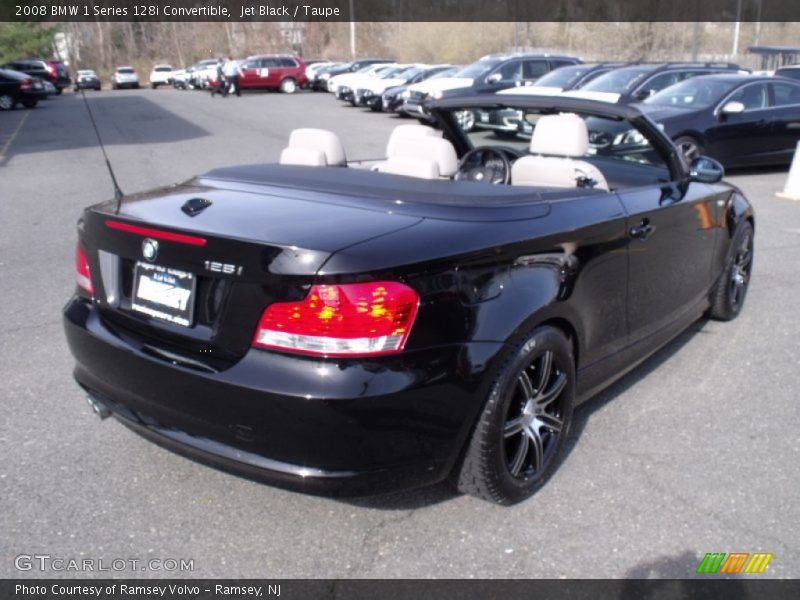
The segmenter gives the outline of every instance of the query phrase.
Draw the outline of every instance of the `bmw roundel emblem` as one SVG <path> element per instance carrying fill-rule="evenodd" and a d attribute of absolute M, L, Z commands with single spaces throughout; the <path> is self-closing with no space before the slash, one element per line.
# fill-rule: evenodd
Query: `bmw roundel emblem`
<path fill-rule="evenodd" d="M 157 256 L 159 245 L 157 241 L 151 238 L 147 238 L 143 240 L 142 247 L 142 252 L 143 256 L 146 260 L 151 262 L 155 260 Z"/>

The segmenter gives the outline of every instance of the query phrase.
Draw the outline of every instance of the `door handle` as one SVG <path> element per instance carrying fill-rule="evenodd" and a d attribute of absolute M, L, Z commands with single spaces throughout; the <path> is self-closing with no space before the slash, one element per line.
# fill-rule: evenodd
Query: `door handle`
<path fill-rule="evenodd" d="M 655 231 L 655 226 L 651 225 L 648 218 L 643 218 L 638 225 L 630 229 L 629 234 L 631 238 L 645 240 Z"/>

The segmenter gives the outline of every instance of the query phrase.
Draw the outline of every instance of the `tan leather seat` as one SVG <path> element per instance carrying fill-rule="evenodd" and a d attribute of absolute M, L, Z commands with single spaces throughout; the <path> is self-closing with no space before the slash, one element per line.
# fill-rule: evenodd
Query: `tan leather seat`
<path fill-rule="evenodd" d="M 293 130 L 290 135 L 288 146 L 281 153 L 279 164 L 286 165 L 329 166 L 346 166 L 346 156 L 342 145 L 338 137 L 333 132 L 321 129 L 302 128 Z"/>
<path fill-rule="evenodd" d="M 396 140 L 392 148 L 393 154 L 379 167 L 381 172 L 396 174 L 425 179 L 451 178 L 456 172 L 458 167 L 458 161 L 455 149 L 450 142 L 439 137 L 426 136 Z"/>
<path fill-rule="evenodd" d="M 515 161 L 512 166 L 511 177 L 511 185 L 567 188 L 572 187 L 589 187 L 608 191 L 608 184 L 601 171 L 591 163 L 575 159 L 586 154 L 588 147 L 588 132 L 585 122 L 580 116 L 574 114 L 544 115 L 536 123 L 530 145 L 530 152 L 535 156 L 525 156 Z"/>

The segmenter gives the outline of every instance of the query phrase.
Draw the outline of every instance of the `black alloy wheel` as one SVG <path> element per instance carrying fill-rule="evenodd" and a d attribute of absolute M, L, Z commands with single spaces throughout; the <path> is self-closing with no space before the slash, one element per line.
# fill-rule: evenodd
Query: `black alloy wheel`
<path fill-rule="evenodd" d="M 725 321 L 733 319 L 740 313 L 745 300 L 752 274 L 754 251 L 754 241 L 752 224 L 745 220 L 738 225 L 733 238 L 726 266 L 711 296 L 711 306 L 709 310 L 709 316 L 715 319 Z"/>
<path fill-rule="evenodd" d="M 457 486 L 460 491 L 501 504 L 508 505 L 527 499 L 543 485 L 554 471 L 569 431 L 573 409 L 575 389 L 575 368 L 571 341 L 556 327 L 544 326 L 536 328 L 512 348 L 495 381 L 457 472 Z"/>

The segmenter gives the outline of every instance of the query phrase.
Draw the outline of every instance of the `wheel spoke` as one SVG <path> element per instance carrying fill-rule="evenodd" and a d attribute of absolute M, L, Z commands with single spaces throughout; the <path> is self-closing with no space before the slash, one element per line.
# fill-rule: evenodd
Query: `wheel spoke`
<path fill-rule="evenodd" d="M 537 365 L 537 369 L 535 387 L 536 392 L 540 394 L 544 391 L 549 380 L 552 363 L 553 355 L 551 351 L 547 351 L 542 354 Z"/>
<path fill-rule="evenodd" d="M 528 454 L 530 443 L 529 439 L 527 435 L 520 436 L 520 440 L 518 444 L 513 458 L 509 466 L 509 470 L 512 476 L 518 476 L 525 463 L 525 460 Z"/>
<path fill-rule="evenodd" d="M 532 427 L 528 427 L 525 431 L 527 436 L 523 436 L 530 440 L 531 453 L 532 457 L 532 465 L 535 471 L 539 471 L 541 468 L 543 460 L 543 446 L 541 437 L 538 431 Z"/>
<path fill-rule="evenodd" d="M 525 400 L 529 400 L 533 398 L 535 394 L 533 384 L 526 370 L 523 370 L 520 375 L 518 379 L 519 384 L 522 390 L 523 395 Z"/>
<path fill-rule="evenodd" d="M 537 396 L 536 403 L 537 408 L 543 410 L 561 395 L 567 383 L 567 377 L 565 373 L 559 373 L 559 374 L 549 389 L 541 393 Z"/>
<path fill-rule="evenodd" d="M 557 417 L 548 413 L 544 413 L 537 416 L 537 418 L 543 425 L 545 427 L 549 429 L 555 433 L 560 433 L 563 427 L 563 421 Z"/>
<path fill-rule="evenodd" d="M 524 427 L 524 417 L 518 417 L 507 422 L 504 427 L 504 437 L 507 438 L 511 437 L 523 431 Z"/>

